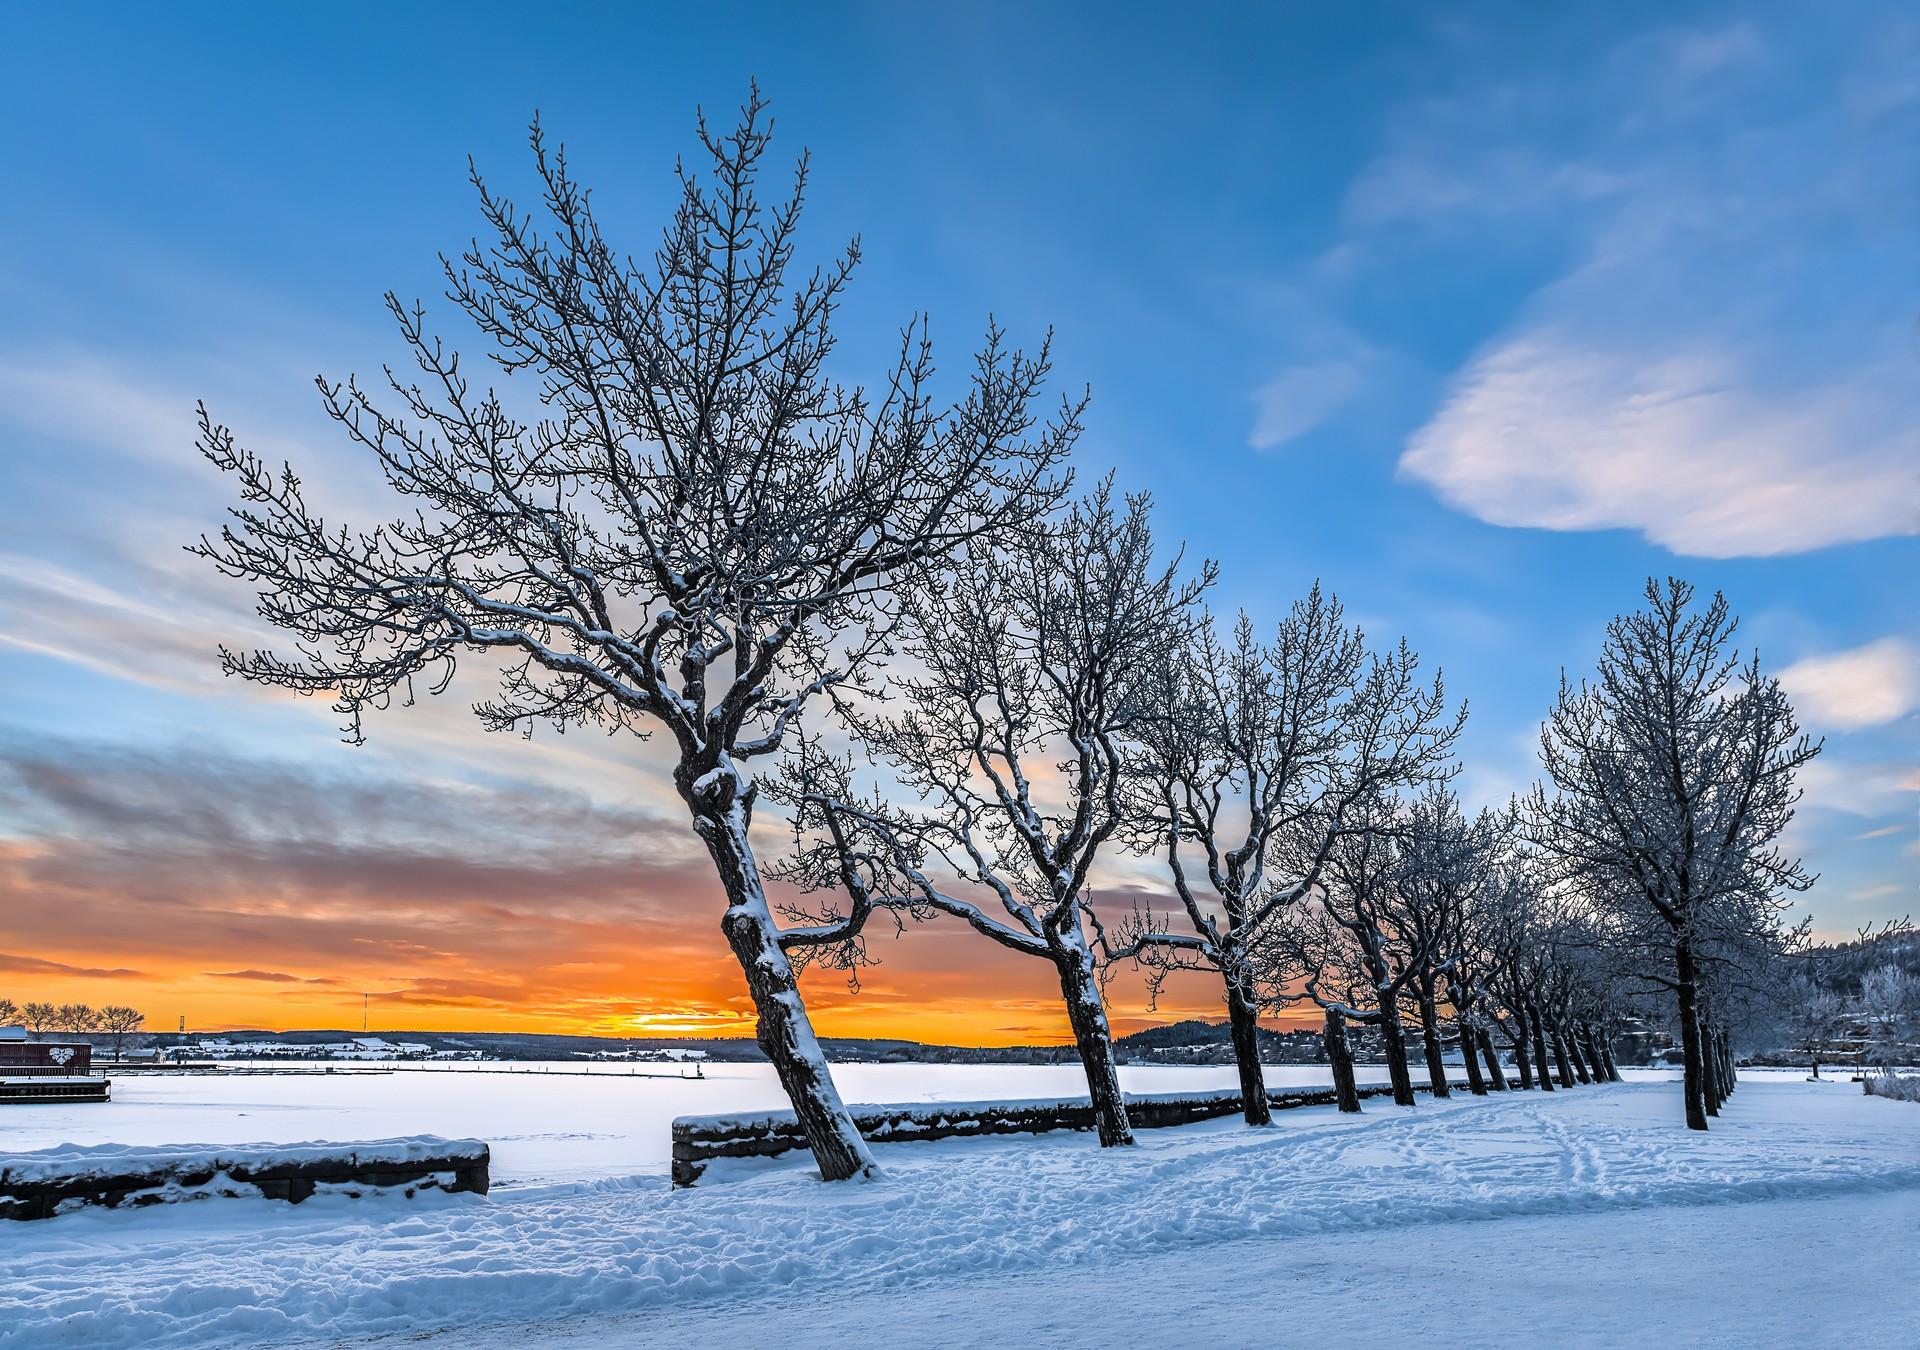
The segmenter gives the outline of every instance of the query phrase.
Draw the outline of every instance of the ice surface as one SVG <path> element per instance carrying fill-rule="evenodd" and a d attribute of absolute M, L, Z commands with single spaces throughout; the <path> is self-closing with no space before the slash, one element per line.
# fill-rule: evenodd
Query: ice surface
<path fill-rule="evenodd" d="M 336 1072 L 264 1075 L 125 1075 L 114 1078 L 112 1103 L 10 1105 L 0 1112 L 0 1151 L 34 1150 L 72 1143 L 174 1144 L 184 1141 L 229 1145 L 325 1138 L 347 1140 L 427 1133 L 485 1139 L 492 1148 L 492 1186 L 498 1188 L 667 1172 L 671 1162 L 670 1127 L 676 1116 L 778 1111 L 789 1105 L 769 1065 L 705 1063 L 701 1080 L 680 1079 L 674 1066 L 572 1063 L 507 1065 L 400 1068 L 391 1073 Z M 1078 1066 L 842 1064 L 833 1069 L 845 1101 L 888 1104 L 1085 1096 L 1085 1080 Z M 1238 1081 L 1232 1066 L 1131 1066 L 1121 1069 L 1122 1087 L 1131 1094 L 1231 1090 Z M 1327 1070 L 1311 1066 L 1269 1066 L 1270 1086 L 1325 1086 Z M 1361 1068 L 1361 1081 L 1385 1081 L 1386 1070 Z"/>

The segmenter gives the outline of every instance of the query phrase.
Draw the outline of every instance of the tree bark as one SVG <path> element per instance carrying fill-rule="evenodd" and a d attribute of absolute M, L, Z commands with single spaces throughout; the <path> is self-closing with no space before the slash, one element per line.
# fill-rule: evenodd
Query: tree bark
<path fill-rule="evenodd" d="M 1708 1117 L 1718 1117 L 1721 1103 L 1719 1074 L 1714 1031 L 1707 1013 L 1703 1008 L 1696 1007 L 1697 1039 L 1701 1061 L 1701 1082 L 1703 1106 Z"/>
<path fill-rule="evenodd" d="M 794 972 L 779 944 L 763 902 L 756 908 L 751 902 L 730 906 L 722 922 L 723 931 L 745 975 L 757 1013 L 756 1038 L 789 1097 L 823 1180 L 834 1181 L 875 1174 L 875 1162 L 839 1095 L 798 991 Z"/>
<path fill-rule="evenodd" d="M 1553 1092 L 1554 1087 L 1542 1014 L 1537 1009 L 1529 1008 L 1528 1018 L 1537 1065 L 1539 1082 L 1544 1091 Z"/>
<path fill-rule="evenodd" d="M 1504 1092 L 1510 1089 L 1501 1060 L 1490 1031 L 1484 1027 L 1476 1028 L 1476 1036 L 1482 1057 L 1484 1059 L 1492 1090 Z"/>
<path fill-rule="evenodd" d="M 1617 1082 L 1623 1081 L 1614 1055 L 1611 1039 L 1603 1034 L 1601 1048 L 1610 1081 Z"/>
<path fill-rule="evenodd" d="M 1104 1147 L 1131 1145 L 1134 1141 L 1119 1083 L 1110 1029 L 1099 992 L 1091 954 L 1082 943 L 1062 946 L 1055 954 L 1064 1000 L 1087 1081 L 1099 1142 Z"/>
<path fill-rule="evenodd" d="M 873 1175 L 877 1170 L 871 1154 L 840 1097 L 797 986 L 796 974 L 780 944 L 748 833 L 738 774 L 716 781 L 716 790 L 701 795 L 682 788 L 693 810 L 693 823 L 715 865 L 729 904 L 721 921 L 722 931 L 743 972 L 756 1010 L 756 1039 L 785 1089 L 823 1180 L 834 1181 Z"/>
<path fill-rule="evenodd" d="M 1708 1129 L 1704 1090 L 1702 1050 L 1696 1013 L 1696 971 L 1689 944 L 1682 940 L 1676 943 L 1676 980 L 1675 994 L 1682 1041 L 1684 1073 L 1683 1078 L 1685 1116 L 1688 1129 L 1704 1131 Z"/>
<path fill-rule="evenodd" d="M 1526 1020 L 1523 1014 L 1516 1009 L 1513 1015 L 1514 1025 L 1513 1034 L 1516 1062 L 1521 1090 L 1531 1090 L 1533 1086 L 1533 1076 L 1528 1051 L 1528 1033 Z"/>
<path fill-rule="evenodd" d="M 1560 1086 L 1568 1090 L 1576 1083 L 1571 1067 L 1563 1034 L 1558 1026 L 1554 1025 L 1548 1029 L 1549 1042 L 1553 1051 Z"/>
<path fill-rule="evenodd" d="M 1598 1038 L 1591 1025 L 1583 1023 L 1579 1030 L 1587 1061 L 1594 1074 L 1595 1082 L 1602 1083 L 1609 1081 L 1604 1060 L 1599 1051 Z"/>
<path fill-rule="evenodd" d="M 1227 983 L 1227 1010 L 1241 1091 L 1245 1124 L 1252 1126 L 1271 1125 L 1271 1108 L 1267 1097 L 1259 1046 L 1257 1010 L 1246 997 L 1237 981 L 1229 979 Z"/>
<path fill-rule="evenodd" d="M 1473 1029 L 1466 1020 L 1458 1020 L 1457 1025 L 1459 1043 L 1470 1092 L 1476 1096 L 1487 1095 L 1488 1089 L 1479 1067 Z"/>
<path fill-rule="evenodd" d="M 1323 1037 L 1340 1111 L 1344 1113 L 1360 1113 L 1361 1107 L 1356 1085 L 1353 1061 L 1343 1016 L 1336 1009 L 1328 1008 L 1325 1012 Z"/>
<path fill-rule="evenodd" d="M 1595 1081 L 1579 1045 L 1576 1029 L 1560 1029 L 1556 1033 L 1566 1050 L 1566 1056 L 1571 1064 L 1576 1078 L 1581 1085 L 1589 1085 Z"/>
<path fill-rule="evenodd" d="M 1411 1082 L 1410 1069 L 1403 1031 L 1396 1000 L 1391 994 L 1380 998 L 1380 1024 L 1393 1090 L 1393 1099 L 1397 1105 L 1410 1107 L 1417 1104 Z"/>
<path fill-rule="evenodd" d="M 1437 1098 L 1447 1098 L 1450 1093 L 1438 1027 L 1436 998 L 1423 989 L 1418 999 L 1424 1054 L 1433 1094 Z"/>

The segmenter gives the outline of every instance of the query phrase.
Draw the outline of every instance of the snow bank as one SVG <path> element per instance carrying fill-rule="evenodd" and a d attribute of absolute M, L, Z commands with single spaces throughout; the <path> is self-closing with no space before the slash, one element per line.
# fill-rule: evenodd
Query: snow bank
<path fill-rule="evenodd" d="M 416 1136 L 350 1144 L 312 1141 L 294 1145 L 137 1147 L 126 1145 L 68 1146 L 28 1153 L 0 1155 L 0 1220 L 46 1220 L 92 1206 L 138 1208 L 208 1198 L 270 1198 L 298 1204 L 323 1191 L 354 1196 L 395 1188 L 409 1198 L 422 1190 L 488 1191 L 489 1148 L 481 1141 Z"/>
<path fill-rule="evenodd" d="M 162 1206 L 135 1214 L 81 1213 L 7 1233 L 9 1315 L 0 1321 L 0 1346 L 192 1347 L 405 1334 L 666 1308 L 691 1316 L 714 1303 L 833 1291 L 848 1298 L 932 1282 L 1037 1277 L 1068 1281 L 1117 1263 L 1214 1252 L 1225 1280 L 1258 1248 L 1220 1246 L 1314 1235 L 1367 1234 L 1399 1251 L 1435 1241 L 1422 1230 L 1447 1221 L 1609 1213 L 1920 1190 L 1920 1111 L 1847 1087 L 1747 1080 L 1709 1135 L 1685 1131 L 1672 1083 L 1634 1084 L 1374 1108 L 1356 1118 L 1318 1107 L 1283 1114 L 1270 1129 L 1251 1130 L 1234 1119 L 1144 1134 L 1132 1149 L 1103 1150 L 1081 1133 L 876 1147 L 881 1180 L 823 1187 L 798 1152 L 730 1185 L 674 1191 L 660 1177 L 428 1198 L 410 1205 L 376 1199 L 350 1204 L 322 1195 L 299 1207 Z"/>
<path fill-rule="evenodd" d="M 396 1167 L 422 1163 L 485 1162 L 489 1145 L 478 1139 L 447 1140 L 429 1134 L 359 1142 L 307 1141 L 287 1144 L 265 1143 L 235 1146 L 192 1144 L 164 1146 L 70 1145 L 22 1153 L 0 1153 L 0 1188 L 63 1181 L 83 1183 L 157 1172 L 254 1172 L 278 1167 L 336 1163 L 351 1170 Z"/>

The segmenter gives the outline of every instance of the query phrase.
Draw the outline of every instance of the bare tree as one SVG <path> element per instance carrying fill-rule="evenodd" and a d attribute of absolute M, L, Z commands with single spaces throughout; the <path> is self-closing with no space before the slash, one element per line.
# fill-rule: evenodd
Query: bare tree
<path fill-rule="evenodd" d="M 1088 881 L 1100 852 L 1127 820 L 1128 740 L 1153 716 L 1173 642 L 1213 572 L 1183 581 L 1176 561 L 1156 563 L 1145 497 L 1116 503 L 1105 485 L 1016 550 L 973 549 L 954 572 L 909 594 L 902 649 L 921 669 L 894 681 L 887 705 L 848 714 L 858 741 L 920 806 L 909 811 L 855 797 L 851 763 L 818 754 L 802 762 L 782 790 L 794 802 L 799 841 L 794 877 L 833 907 L 813 917 L 824 931 L 843 932 L 877 908 L 952 916 L 1003 947 L 1048 962 L 1057 974 L 1103 1146 L 1131 1143 L 1088 924 Z"/>
<path fill-rule="evenodd" d="M 1308 997 L 1326 1012 L 1328 1045 L 1352 1023 L 1379 1028 L 1397 1105 L 1414 1106 L 1400 1002 L 1417 972 L 1418 952 L 1408 949 L 1406 935 L 1393 927 L 1388 891 L 1396 884 L 1405 821 L 1400 801 L 1376 794 L 1352 807 L 1345 827 L 1329 849 L 1313 905 L 1280 910 L 1259 938 L 1259 978 L 1269 1003 L 1278 1004 Z"/>
<path fill-rule="evenodd" d="M 1432 1089 L 1437 1098 L 1451 1095 L 1444 1060 L 1439 1008 L 1450 987 L 1460 987 L 1455 974 L 1468 958 L 1466 924 L 1470 900 L 1491 887 L 1500 833 L 1499 819 L 1486 811 L 1469 822 L 1450 787 L 1437 782 L 1413 800 L 1405 827 L 1398 870 L 1382 897 L 1389 924 L 1402 936 L 1413 977 L 1409 985 L 1421 1029 L 1425 1060 Z M 1460 1044 L 1471 1087 L 1484 1093 L 1472 1047 L 1463 1023 Z"/>
<path fill-rule="evenodd" d="M 1742 662 L 1731 647 L 1736 625 L 1722 596 L 1695 612 L 1691 585 L 1672 579 L 1663 587 L 1650 579 L 1645 592 L 1650 608 L 1612 621 L 1593 682 L 1563 683 L 1541 740 L 1541 754 L 1552 789 L 1538 788 L 1530 801 L 1531 834 L 1560 864 L 1563 874 L 1597 886 L 1597 894 L 1628 898 L 1662 926 L 1672 959 L 1669 970 L 1643 972 L 1672 992 L 1683 1045 L 1687 1125 L 1703 1131 L 1706 1127 L 1708 1050 L 1699 1023 L 1703 940 L 1716 908 L 1757 895 L 1804 890 L 1813 879 L 1776 846 L 1799 798 L 1793 777 L 1820 749 L 1801 734 L 1779 681 L 1762 675 L 1756 656 Z"/>
<path fill-rule="evenodd" d="M 123 1043 L 126 1037 L 136 1032 L 144 1025 L 146 1015 L 127 1005 L 108 1005 L 99 1010 L 98 1030 L 111 1038 L 114 1059 L 119 1060 L 122 1056 Z"/>
<path fill-rule="evenodd" d="M 1406 645 L 1370 660 L 1360 630 L 1345 624 L 1340 602 L 1316 587 L 1281 620 L 1271 644 L 1259 643 L 1244 613 L 1224 642 L 1210 619 L 1196 626 L 1170 666 L 1161 711 L 1140 730 L 1142 806 L 1131 836 L 1136 850 L 1165 855 L 1184 932 L 1142 907 L 1121 928 L 1111 956 L 1131 956 L 1147 969 L 1154 993 L 1169 971 L 1210 970 L 1222 980 L 1247 1123 L 1270 1123 L 1258 1038 L 1259 979 L 1248 956 L 1259 932 L 1278 912 L 1312 891 L 1357 802 L 1419 782 L 1444 760 L 1464 721 L 1464 710 L 1449 716 L 1440 679 L 1420 681 L 1417 658 Z"/>
<path fill-rule="evenodd" d="M 28 1030 L 36 1035 L 55 1027 L 60 1010 L 55 1005 L 45 1002 L 30 1001 L 21 1007 L 21 1015 Z"/>
<path fill-rule="evenodd" d="M 1262 1008 L 1278 1008 L 1309 1000 L 1323 1011 L 1322 1039 L 1340 1111 L 1348 1113 L 1361 1112 L 1349 1027 L 1352 1023 L 1377 1024 L 1381 1018 L 1373 1001 L 1376 992 L 1352 932 L 1333 920 L 1319 895 L 1277 911 L 1254 937 L 1249 957 L 1260 982 Z"/>
<path fill-rule="evenodd" d="M 1883 1069 L 1909 1061 L 1916 1027 L 1920 1027 L 1920 979 L 1900 967 L 1889 964 L 1871 970 L 1863 977 L 1858 1007 L 1867 1027 L 1869 1049 L 1877 1066 Z"/>
<path fill-rule="evenodd" d="M 77 1003 L 59 1005 L 52 1020 L 52 1026 L 56 1029 L 70 1034 L 83 1035 L 94 1031 L 99 1023 L 99 1014 L 89 1005 Z"/>
<path fill-rule="evenodd" d="M 20 1008 L 10 997 L 0 997 L 0 1024 L 14 1024 L 20 1015 Z"/>
<path fill-rule="evenodd" d="M 357 383 L 319 383 L 326 410 L 374 461 L 411 512 L 363 533 L 323 522 L 291 469 L 275 472 L 202 412 L 202 452 L 239 483 L 234 522 L 194 551 L 258 587 L 260 614 L 295 637 L 299 654 L 222 652 L 228 673 L 333 700 L 356 741 L 367 709 L 447 688 L 463 655 L 499 673 L 499 696 L 475 709 L 489 730 L 585 724 L 637 736 L 666 729 L 675 785 L 725 893 L 720 925 L 755 1000 L 758 1041 L 777 1071 L 825 1179 L 869 1172 L 872 1161 L 836 1091 L 799 993 L 790 953 L 843 935 L 781 931 L 768 903 L 750 834 L 760 763 L 776 755 L 811 702 L 861 683 L 895 627 L 892 587 L 927 580 L 966 547 L 986 548 L 1054 504 L 1061 489 L 1055 475 L 1079 428 L 1076 403 L 1045 423 L 1035 413 L 1049 358 L 1021 356 L 991 331 L 960 402 L 940 406 L 924 326 L 908 331 L 872 393 L 828 378 L 834 316 L 858 250 L 795 282 L 789 277 L 808 166 L 802 157 L 791 197 L 763 205 L 755 187 L 771 132 L 757 90 L 731 133 L 698 132 L 711 177 L 680 171 L 680 205 L 648 262 L 607 243 L 584 190 L 535 125 L 531 140 L 547 217 L 542 223 L 472 176 L 489 237 L 443 263 L 449 299 L 480 332 L 501 372 L 532 380 L 544 414 L 523 421 L 431 334 L 421 307 L 386 297 L 420 377 L 388 374 L 393 412 Z"/>

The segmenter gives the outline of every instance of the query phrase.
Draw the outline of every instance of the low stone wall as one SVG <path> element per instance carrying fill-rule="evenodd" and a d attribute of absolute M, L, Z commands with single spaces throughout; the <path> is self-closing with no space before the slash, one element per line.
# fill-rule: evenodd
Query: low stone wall
<path fill-rule="evenodd" d="M 943 1102 L 906 1105 L 856 1105 L 850 1109 L 860 1133 L 871 1143 L 928 1142 L 947 1138 L 1044 1133 L 1057 1130 L 1093 1130 L 1092 1104 L 1083 1098 L 1008 1101 Z M 672 1123 L 672 1182 L 675 1187 L 693 1186 L 715 1159 L 769 1157 L 806 1146 L 793 1111 L 777 1110 L 760 1113 L 679 1117 Z M 1236 1089 L 1202 1093 L 1127 1095 L 1128 1119 L 1136 1130 L 1169 1127 L 1238 1114 L 1242 1097 Z M 1336 1104 L 1334 1088 L 1269 1090 L 1269 1102 L 1274 1110 Z M 1391 1096 L 1390 1084 L 1360 1086 L 1361 1098 Z M 1430 1086 L 1416 1086 L 1417 1092 L 1431 1092 Z"/>
<path fill-rule="evenodd" d="M 410 1197 L 420 1190 L 488 1192 L 490 1149 L 483 1141 L 417 1137 L 358 1144 L 256 1145 L 236 1148 L 150 1149 L 113 1145 L 0 1155 L 0 1219 L 37 1220 L 85 1206 L 130 1207 L 214 1197 L 262 1197 L 298 1203 L 322 1188 L 356 1196 L 370 1190 L 398 1190 Z"/>

